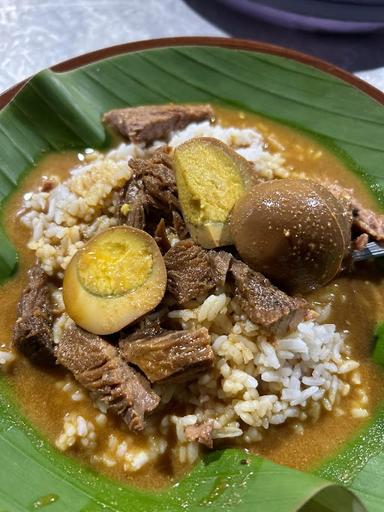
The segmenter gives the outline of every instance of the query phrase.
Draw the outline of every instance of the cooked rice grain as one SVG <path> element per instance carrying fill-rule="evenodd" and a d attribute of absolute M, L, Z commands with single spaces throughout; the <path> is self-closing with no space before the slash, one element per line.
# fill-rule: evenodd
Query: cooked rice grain
<path fill-rule="evenodd" d="M 0 348 L 0 368 L 5 371 L 9 370 L 16 359 L 16 355 L 14 352 Z"/>
<path fill-rule="evenodd" d="M 301 322 L 295 332 L 276 340 L 265 331 L 243 318 L 237 301 L 222 293 L 208 296 L 201 305 L 193 309 L 171 311 L 168 315 L 185 329 L 207 327 L 213 339 L 213 349 L 217 357 L 212 371 L 190 385 L 181 395 L 178 390 L 176 399 L 184 401 L 191 414 L 179 419 L 172 417 L 179 442 L 185 443 L 184 427 L 186 422 L 196 424 L 208 419 L 214 420 L 213 438 L 218 438 L 243 436 L 250 441 L 261 440 L 263 429 L 268 429 L 270 425 L 280 425 L 294 417 L 303 422 L 308 418 L 317 419 L 323 410 L 331 410 L 339 404 L 341 397 L 350 393 L 351 385 L 357 387 L 351 381 L 354 373 L 360 365 L 345 356 L 345 333 L 338 333 L 334 324 L 322 324 L 312 321 Z M 219 334 L 222 330 L 222 323 L 231 326 L 227 335 Z"/>
<path fill-rule="evenodd" d="M 107 449 L 102 453 L 93 456 L 93 460 L 102 463 L 108 467 L 111 467 L 119 463 L 126 472 L 135 472 L 141 469 L 150 462 L 154 462 L 157 458 L 163 454 L 167 448 L 168 444 L 165 438 L 153 435 L 148 437 L 145 442 L 140 444 L 140 449 L 136 446 L 133 439 L 128 436 L 124 439 L 121 435 L 119 439 L 115 434 L 109 435 Z"/>
<path fill-rule="evenodd" d="M 90 421 L 87 421 L 84 417 L 73 412 L 65 414 L 63 421 L 63 429 L 55 442 L 56 447 L 61 451 L 65 451 L 75 445 L 78 445 L 88 450 L 94 450 L 96 446 L 96 441 L 97 437 L 94 424 Z"/>

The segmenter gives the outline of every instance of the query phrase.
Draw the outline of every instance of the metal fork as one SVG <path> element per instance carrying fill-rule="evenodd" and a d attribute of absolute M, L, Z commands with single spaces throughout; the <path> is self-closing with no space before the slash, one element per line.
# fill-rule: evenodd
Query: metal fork
<path fill-rule="evenodd" d="M 384 256 L 384 245 L 380 245 L 375 242 L 369 242 L 366 247 L 362 250 L 354 250 L 352 253 L 352 258 L 354 262 L 367 260 L 373 258 L 378 258 Z"/>

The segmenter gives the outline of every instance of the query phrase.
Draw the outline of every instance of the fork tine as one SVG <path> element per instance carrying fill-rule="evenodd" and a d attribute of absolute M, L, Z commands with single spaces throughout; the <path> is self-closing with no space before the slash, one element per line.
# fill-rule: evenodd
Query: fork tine
<path fill-rule="evenodd" d="M 378 258 L 384 256 L 384 247 L 376 242 L 369 242 L 366 247 L 362 250 L 356 250 L 352 252 L 352 258 L 355 262 L 359 261 L 363 261 L 372 258 Z"/>

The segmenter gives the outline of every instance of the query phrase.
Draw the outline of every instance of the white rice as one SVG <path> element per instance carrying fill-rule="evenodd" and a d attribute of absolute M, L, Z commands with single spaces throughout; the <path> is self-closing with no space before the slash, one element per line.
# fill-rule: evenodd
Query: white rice
<path fill-rule="evenodd" d="M 24 212 L 21 218 L 22 223 L 31 229 L 32 235 L 27 247 L 34 250 L 44 270 L 50 275 L 56 274 L 62 278 L 62 273 L 77 250 L 82 247 L 84 241 L 96 234 L 116 224 L 117 220 L 113 216 L 112 194 L 114 190 L 124 185 L 133 173 L 127 164 L 131 157 L 144 156 L 141 147 L 133 144 L 124 145 L 106 154 L 96 153 L 84 155 L 83 163 L 72 170 L 68 179 L 54 187 L 50 192 L 39 192 L 25 195 L 23 204 Z"/>
<path fill-rule="evenodd" d="M 261 441 L 263 431 L 273 425 L 280 425 L 295 417 L 303 423 L 308 419 L 317 420 L 322 411 L 329 411 L 337 407 L 343 397 L 350 393 L 352 386 L 359 385 L 351 383 L 351 377 L 360 364 L 348 358 L 345 342 L 346 333 L 337 332 L 334 324 L 320 324 L 314 321 L 306 321 L 298 325 L 297 330 L 277 340 L 244 317 L 236 301 L 223 293 L 208 296 L 201 305 L 193 309 L 170 311 L 169 317 L 178 322 L 184 330 L 203 326 L 209 329 L 213 342 L 212 346 L 216 357 L 214 369 L 187 387 L 181 395 L 178 388 L 173 389 L 176 399 L 186 404 L 190 414 L 179 418 L 172 416 L 171 422 L 176 425 L 176 433 L 180 443 L 186 444 L 184 429 L 187 425 L 200 423 L 209 419 L 214 421 L 213 438 L 243 437 L 249 442 Z M 362 417 L 367 413 L 358 411 L 356 406 L 351 412 L 354 417 Z M 222 330 L 227 330 L 228 334 L 222 334 Z"/>
<path fill-rule="evenodd" d="M 79 445 L 88 450 L 94 450 L 96 446 L 96 441 L 97 437 L 94 424 L 90 421 L 88 421 L 82 416 L 72 412 L 65 414 L 63 422 L 63 429 L 62 431 L 56 440 L 55 445 L 59 450 L 64 451 L 76 445 Z"/>
<path fill-rule="evenodd" d="M 10 350 L 4 348 L 0 348 L 0 368 L 5 371 L 9 370 L 16 359 L 16 356 L 14 352 Z"/>
<path fill-rule="evenodd" d="M 140 445 L 140 448 L 136 446 L 134 440 L 128 437 L 124 438 L 120 436 L 120 438 L 113 434 L 109 434 L 108 439 L 107 448 L 99 454 L 92 456 L 92 460 L 103 464 L 108 467 L 112 467 L 117 464 L 121 464 L 125 472 L 135 472 L 141 469 L 149 463 L 153 462 L 164 453 L 168 446 L 166 439 L 160 436 L 148 436 L 147 441 Z"/>

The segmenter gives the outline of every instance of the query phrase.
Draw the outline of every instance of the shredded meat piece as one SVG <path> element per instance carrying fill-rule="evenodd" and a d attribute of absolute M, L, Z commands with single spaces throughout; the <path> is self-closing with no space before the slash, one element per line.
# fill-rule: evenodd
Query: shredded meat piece
<path fill-rule="evenodd" d="M 379 242 L 384 240 L 384 214 L 380 214 L 363 207 L 359 201 L 353 196 L 353 190 L 344 188 L 336 183 L 328 185 L 328 189 L 332 192 L 334 196 L 344 204 L 345 208 L 349 209 L 352 213 L 352 223 L 353 227 L 357 232 L 371 236 L 375 240 Z"/>
<path fill-rule="evenodd" d="M 175 231 L 179 239 L 182 240 L 188 237 L 189 236 L 189 232 L 187 228 L 183 218 L 179 212 L 174 210 L 172 212 L 172 224 Z"/>
<path fill-rule="evenodd" d="M 352 200 L 353 196 L 353 192 L 351 189 L 347 189 L 334 182 L 328 183 L 323 183 L 328 189 L 336 198 L 343 206 L 345 210 L 352 213 L 353 207 Z"/>
<path fill-rule="evenodd" d="M 144 192 L 146 193 L 148 206 L 159 210 L 168 209 L 166 210 L 180 209 L 177 193 L 175 174 L 169 154 L 169 148 L 166 145 L 155 152 L 150 159 L 130 159 L 129 164 L 133 170 L 135 175 L 142 177 Z"/>
<path fill-rule="evenodd" d="M 150 338 L 161 334 L 165 331 L 161 325 L 160 317 L 152 320 L 148 314 L 142 322 L 140 327 L 136 328 L 134 331 L 129 334 L 125 335 L 123 334 L 120 339 L 126 341 L 133 341 L 145 338 Z"/>
<path fill-rule="evenodd" d="M 49 192 L 58 185 L 59 181 L 57 177 L 56 176 L 52 176 L 50 177 L 44 176 L 43 179 L 41 187 L 41 191 L 44 192 Z"/>
<path fill-rule="evenodd" d="M 175 175 L 168 152 L 169 148 L 165 146 L 160 148 L 148 159 L 131 159 L 129 164 L 133 171 L 132 176 L 125 188 L 125 194 L 123 192 L 120 207 L 120 220 L 125 223 L 139 229 L 146 229 L 153 232 L 161 219 L 162 218 L 172 222 L 172 212 L 180 209 L 177 193 Z M 149 226 L 150 222 L 154 223 L 154 226 Z"/>
<path fill-rule="evenodd" d="M 158 245 L 160 249 L 162 254 L 164 254 L 171 248 L 171 244 L 168 238 L 168 236 L 166 231 L 166 227 L 165 222 L 163 217 L 158 224 L 155 230 L 154 235 L 155 240 Z"/>
<path fill-rule="evenodd" d="M 213 274 L 213 280 L 216 286 L 224 286 L 231 263 L 233 258 L 231 254 L 225 251 L 216 251 L 212 250 L 208 252 L 211 266 L 212 276 Z"/>
<path fill-rule="evenodd" d="M 364 250 L 368 244 L 369 238 L 368 234 L 364 233 L 360 235 L 353 241 L 352 248 L 352 249 L 357 250 Z"/>
<path fill-rule="evenodd" d="M 212 430 L 213 430 L 213 420 L 208 420 L 199 424 L 193 425 L 188 425 L 185 429 L 185 434 L 188 441 L 197 441 L 202 444 L 203 444 L 209 448 L 213 448 Z"/>
<path fill-rule="evenodd" d="M 196 378 L 198 374 L 209 369 L 212 365 L 214 357 L 210 341 L 210 335 L 205 327 L 194 331 L 176 331 L 166 332 L 162 334 L 133 339 L 132 337 L 121 340 L 119 345 L 121 355 L 125 361 L 139 367 L 151 382 L 163 381 L 172 377 L 172 382 L 183 382 Z"/>
<path fill-rule="evenodd" d="M 353 212 L 353 226 L 364 233 L 370 236 L 375 240 L 379 242 L 384 241 L 384 215 L 376 213 L 371 210 L 364 208 L 359 203 L 355 202 Z"/>
<path fill-rule="evenodd" d="M 119 216 L 121 221 L 130 226 L 144 230 L 146 220 L 145 211 L 147 204 L 147 198 L 145 192 L 141 174 L 133 172 L 132 176 L 121 194 L 121 201 L 119 205 Z"/>
<path fill-rule="evenodd" d="M 17 318 L 13 332 L 13 342 L 16 348 L 36 364 L 51 365 L 55 365 L 53 333 L 53 316 L 48 283 L 48 275 L 37 264 L 28 271 L 28 284 L 24 289 L 20 298 L 17 309 Z"/>
<path fill-rule="evenodd" d="M 270 281 L 261 274 L 251 269 L 244 263 L 234 259 L 231 264 L 230 271 L 234 279 L 235 286 L 234 295 L 237 299 L 241 307 L 253 323 L 266 327 L 271 328 L 278 334 L 282 333 L 288 329 L 296 327 L 304 318 L 308 310 L 308 304 L 303 298 L 291 297 L 271 284 Z"/>
<path fill-rule="evenodd" d="M 146 414 L 150 414 L 159 404 L 160 398 L 151 388 L 147 379 L 132 368 L 121 359 L 116 348 L 100 337 L 83 330 L 76 325 L 72 325 L 65 330 L 56 348 L 57 361 L 73 373 L 76 380 L 95 395 L 95 397 L 105 404 L 107 408 L 122 417 L 132 431 L 139 431 L 144 429 L 144 418 Z"/>
<path fill-rule="evenodd" d="M 179 242 L 167 252 L 164 258 L 168 276 L 167 285 L 167 290 L 171 294 L 178 304 L 182 305 L 205 294 L 216 285 L 208 251 L 196 244 L 190 238 Z"/>
<path fill-rule="evenodd" d="M 154 237 L 162 253 L 164 254 L 172 247 L 171 241 L 173 237 L 177 238 L 181 241 L 190 235 L 182 217 L 175 209 L 172 213 L 172 227 L 168 225 L 168 228 L 164 218 L 162 218 L 156 227 L 154 233 Z"/>
<path fill-rule="evenodd" d="M 212 108 L 208 105 L 171 105 L 153 105 L 111 110 L 103 115 L 103 121 L 115 128 L 122 136 L 135 143 L 149 143 L 159 139 L 163 139 L 167 137 L 171 131 L 183 129 L 190 123 L 213 119 L 214 114 Z"/>

